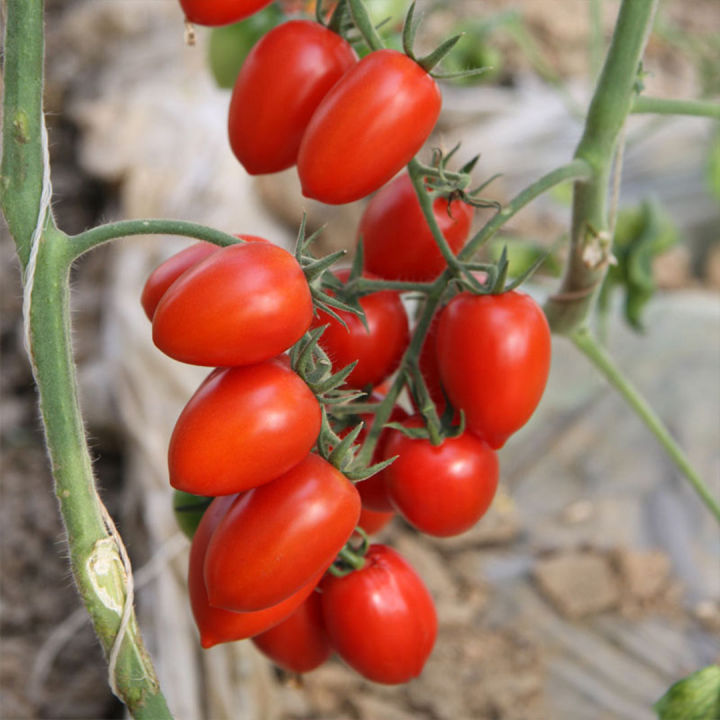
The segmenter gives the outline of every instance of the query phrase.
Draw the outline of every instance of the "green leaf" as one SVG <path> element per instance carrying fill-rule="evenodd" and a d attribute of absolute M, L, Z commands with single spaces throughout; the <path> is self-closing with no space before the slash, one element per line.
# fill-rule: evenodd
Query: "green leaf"
<path fill-rule="evenodd" d="M 707 182 L 710 191 L 717 200 L 720 201 L 720 130 L 714 134 L 711 142 L 708 155 L 707 168 Z"/>
<path fill-rule="evenodd" d="M 671 686 L 667 693 L 653 706 L 660 720 L 717 720 L 720 716 L 720 665 L 711 665 L 692 674 Z"/>

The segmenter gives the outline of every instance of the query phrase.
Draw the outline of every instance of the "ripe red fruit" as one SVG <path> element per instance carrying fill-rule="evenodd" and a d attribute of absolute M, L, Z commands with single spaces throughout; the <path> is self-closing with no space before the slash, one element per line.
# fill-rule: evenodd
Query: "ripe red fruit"
<path fill-rule="evenodd" d="M 228 125 L 230 142 L 233 152 L 249 174 L 278 172 L 295 164 L 302 137 L 316 107 L 331 88 L 358 59 L 349 43 L 336 33 L 315 22 L 292 19 L 267 32 L 252 49 L 244 62 L 236 80 L 230 104 Z"/>
<path fill-rule="evenodd" d="M 549 373 L 551 354 L 551 339 L 549 326 L 542 310 L 532 298 L 522 293 L 510 292 L 494 295 L 475 295 L 465 292 L 457 296 L 442 310 L 438 322 L 436 350 L 441 381 L 454 407 L 465 410 L 468 429 L 495 449 L 502 447 L 507 438 L 527 422 L 541 399 Z"/>
<path fill-rule="evenodd" d="M 174 488 L 198 495 L 214 496 L 235 493 L 269 482 L 302 461 L 315 443 L 321 427 L 321 410 L 316 398 L 301 378 L 288 367 L 287 360 L 282 357 L 254 365 L 217 369 L 209 375 L 189 401 L 178 419 L 171 437 L 168 455 L 170 482 Z"/>
<path fill-rule="evenodd" d="M 304 196 L 332 204 L 341 204 L 360 199 L 378 189 L 404 167 L 421 147 L 434 127 L 440 112 L 441 96 L 435 81 L 421 66 L 404 54 L 395 50 L 381 49 L 370 53 L 346 73 L 328 93 L 316 109 L 301 142 L 297 165 Z"/>
<path fill-rule="evenodd" d="M 271 0 L 179 0 L 188 21 L 201 25 L 212 26 L 221 26 L 236 22 L 250 16 L 270 4 Z"/>
<path fill-rule="evenodd" d="M 420 282 L 434 280 L 446 267 L 446 262 L 439 250 L 424 216 L 408 173 L 403 173 L 382 188 L 373 196 L 363 214 L 358 229 L 358 240 L 362 239 L 364 252 L 364 265 L 367 271 L 386 279 L 416 281 Z M 473 215 L 473 207 L 460 200 L 437 197 L 433 203 L 433 214 L 443 235 L 455 255 L 462 248 L 469 234 Z"/>
<path fill-rule="evenodd" d="M 437 618 L 433 600 L 423 582 L 410 565 L 395 551 L 387 546 L 376 544 L 370 547 L 365 559 L 364 567 L 340 578 L 327 574 L 321 583 L 323 619 L 332 644 L 344 661 L 363 676 L 378 683 L 393 684 L 403 683 L 419 675 L 432 650 L 437 632 Z"/>
<path fill-rule="evenodd" d="M 439 537 L 453 536 L 469 530 L 488 509 L 496 492 L 498 481 L 498 461 L 495 453 L 483 442 L 467 432 L 455 438 L 448 438 L 438 447 L 425 438 L 412 439 L 398 430 L 391 430 L 384 451 L 384 458 L 399 456 L 384 472 L 386 487 L 393 506 L 408 522 L 422 532 Z M 409 427 L 420 427 L 423 419 L 415 417 L 403 424 Z"/>

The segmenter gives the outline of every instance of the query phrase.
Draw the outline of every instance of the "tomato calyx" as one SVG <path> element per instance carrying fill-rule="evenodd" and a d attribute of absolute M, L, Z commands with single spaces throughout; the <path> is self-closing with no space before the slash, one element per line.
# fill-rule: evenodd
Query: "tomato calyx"
<path fill-rule="evenodd" d="M 339 552 L 333 564 L 329 567 L 327 572 L 336 577 L 344 577 L 355 571 L 363 569 L 365 565 L 365 557 L 370 547 L 370 541 L 368 535 L 362 527 L 357 526 L 352 537 Z M 355 538 L 359 538 L 359 543 L 356 542 Z"/>

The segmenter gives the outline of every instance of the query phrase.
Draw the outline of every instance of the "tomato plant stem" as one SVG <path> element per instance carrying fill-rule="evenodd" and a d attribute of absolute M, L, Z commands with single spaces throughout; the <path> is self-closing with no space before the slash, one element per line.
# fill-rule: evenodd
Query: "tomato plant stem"
<path fill-rule="evenodd" d="M 712 495 L 710 491 L 683 451 L 652 408 L 630 381 L 622 373 L 602 346 L 598 343 L 589 330 L 582 328 L 569 336 L 575 345 L 593 364 L 618 391 L 658 440 L 678 468 L 690 482 L 703 502 L 720 523 L 720 504 Z"/>
<path fill-rule="evenodd" d="M 569 334 L 583 326 L 593 305 L 611 258 L 612 239 L 608 216 L 607 199 L 610 171 L 618 139 L 637 92 L 638 69 L 651 27 L 658 0 L 622 0 L 611 44 L 587 114 L 584 131 L 574 157 L 586 160 L 592 171 L 591 178 L 574 182 L 570 253 L 559 292 L 550 298 L 545 309 L 553 332 Z"/>
<path fill-rule="evenodd" d="M 659 98 L 640 95 L 636 97 L 630 112 L 634 114 L 650 113 L 664 115 L 684 115 L 720 119 L 720 102 L 708 100 L 687 100 Z"/>
<path fill-rule="evenodd" d="M 207 241 L 222 246 L 237 244 L 243 241 L 233 236 L 218 230 L 199 224 L 185 221 L 168 219 L 141 219 L 137 220 L 120 221 L 101 225 L 70 237 L 70 248 L 74 258 L 101 244 L 116 239 L 136 235 L 147 235 L 154 234 L 183 236 Z"/>

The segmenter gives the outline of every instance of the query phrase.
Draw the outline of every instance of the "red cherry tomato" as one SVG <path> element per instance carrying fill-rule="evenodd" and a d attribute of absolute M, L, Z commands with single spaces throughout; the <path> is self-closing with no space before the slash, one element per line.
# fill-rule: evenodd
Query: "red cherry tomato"
<path fill-rule="evenodd" d="M 362 238 L 364 251 L 364 266 L 368 271 L 386 279 L 416 281 L 420 282 L 434 280 L 446 267 L 446 263 L 434 239 L 423 214 L 409 175 L 403 173 L 379 190 L 370 201 L 361 219 L 358 229 L 358 239 Z M 455 255 L 462 248 L 469 234 L 474 209 L 459 199 L 436 198 L 433 203 L 433 214 L 443 235 Z"/>
<path fill-rule="evenodd" d="M 409 327 L 407 315 L 398 293 L 390 291 L 374 292 L 359 299 L 359 303 L 365 314 L 368 327 L 367 331 L 360 318 L 351 313 L 340 310 L 334 310 L 346 323 L 346 327 L 326 313 L 320 312 L 312 323 L 312 327 L 329 324 L 319 341 L 320 345 L 331 359 L 334 373 L 357 360 L 357 364 L 346 380 L 348 387 L 361 388 L 379 383 L 396 369 L 409 341 Z M 339 271 L 336 275 L 344 282 L 348 279 L 349 271 Z"/>
<path fill-rule="evenodd" d="M 218 524 L 234 501 L 237 496 L 223 496 L 215 499 L 205 513 L 193 538 L 190 553 L 188 581 L 190 602 L 194 617 L 200 633 L 202 648 L 208 648 L 219 643 L 240 640 L 266 631 L 292 614 L 313 591 L 320 578 L 320 574 L 300 590 L 275 606 L 255 612 L 247 613 L 239 613 L 213 607 L 209 604 L 203 574 L 204 560 L 209 541 Z"/>
<path fill-rule="evenodd" d="M 317 23 L 303 20 L 293 20 L 280 25 L 263 36 L 250 52 L 241 69 L 234 87 L 229 112 L 229 140 L 234 153 L 249 174 L 256 174 L 277 172 L 295 164 L 302 136 L 316 107 L 331 88 L 358 59 L 349 43 L 337 34 Z"/>
<path fill-rule="evenodd" d="M 162 297 L 175 280 L 187 270 L 196 265 L 207 257 L 220 249 L 220 247 L 209 242 L 201 241 L 190 246 L 170 257 L 154 270 L 147 279 L 141 295 L 141 303 L 148 319 L 152 320 L 156 308 Z M 237 235 L 235 236 L 248 242 L 269 242 L 265 239 L 256 236 L 244 235 Z"/>
<path fill-rule="evenodd" d="M 319 593 L 313 592 L 307 598 L 287 619 L 265 632 L 253 638 L 253 642 L 257 648 L 277 665 L 285 670 L 296 673 L 308 672 L 322 665 L 333 652 L 324 627 Z"/>
<path fill-rule="evenodd" d="M 438 316 L 436 315 L 432 321 L 422 347 L 418 361 L 420 370 L 431 398 L 435 405 L 438 413 L 442 414 L 445 408 L 445 399 L 440 378 L 437 357 L 437 324 Z"/>
<path fill-rule="evenodd" d="M 421 579 L 407 562 L 395 551 L 387 546 L 376 544 L 371 546 L 366 556 L 364 567 L 343 577 L 327 574 L 321 583 L 323 618 L 332 644 L 344 661 L 363 676 L 375 682 L 389 684 L 403 683 L 419 675 L 432 650 L 437 632 L 437 619 L 433 600 Z"/>
<path fill-rule="evenodd" d="M 201 25 L 212 26 L 221 26 L 236 22 L 253 14 L 270 4 L 271 0 L 179 0 L 188 21 Z"/>
<path fill-rule="evenodd" d="M 350 69 L 325 97 L 316 110 L 303 137 L 298 157 L 298 170 L 304 196 L 332 204 L 340 204 L 358 200 L 376 190 L 402 169 L 422 146 L 436 123 L 441 108 L 441 96 L 435 82 L 425 70 L 407 56 L 395 50 L 384 49 L 372 52 Z"/>
<path fill-rule="evenodd" d="M 237 366 L 260 362 L 282 353 L 301 337 L 308 328 L 312 319 L 312 300 L 308 284 L 299 264 L 289 252 L 270 243 L 252 242 L 222 248 L 185 272 L 175 280 L 162 297 L 153 315 L 153 339 L 158 348 L 175 359 L 192 364 L 212 366 Z"/>
<path fill-rule="evenodd" d="M 168 456 L 170 481 L 174 488 L 198 495 L 214 496 L 235 493 L 269 482 L 302 461 L 315 443 L 321 427 L 321 410 L 315 397 L 301 378 L 288 367 L 286 360 L 279 358 L 248 367 L 220 368 L 212 372 L 201 385 L 181 413 L 171 437 Z"/>
<path fill-rule="evenodd" d="M 329 463 L 315 455 L 309 455 L 301 463 L 272 482 L 247 492 L 230 509 L 213 535 L 205 561 L 205 578 L 211 605 L 237 611 L 253 611 L 274 605 L 300 589 L 319 571 L 327 568 L 353 532 L 360 514 L 360 498 L 353 484 Z M 271 443 L 263 447 L 268 454 L 275 452 Z"/>
<path fill-rule="evenodd" d="M 422 532 L 439 537 L 453 536 L 469 530 L 488 509 L 496 492 L 498 481 L 498 463 L 496 455 L 485 443 L 467 432 L 455 438 L 449 438 L 436 447 L 427 439 L 412 439 L 398 430 L 391 430 L 384 449 L 384 458 L 399 456 L 384 472 L 386 487 L 393 505 L 408 522 Z M 414 417 L 403 424 L 409 427 L 422 427 L 422 418 Z"/>
<path fill-rule="evenodd" d="M 540 400 L 545 387 L 550 367 L 551 341 L 549 326 L 541 309 L 530 296 L 516 292 L 508 292 L 497 295 L 473 295 L 465 291 L 450 301 L 439 316 L 436 349 L 441 380 L 453 405 L 465 411 L 468 429 L 495 449 L 501 447 L 509 436 L 527 422 Z"/>
<path fill-rule="evenodd" d="M 363 506 L 361 512 L 358 522 L 358 526 L 364 530 L 366 534 L 371 535 L 376 533 L 388 525 L 394 516 L 394 511 L 385 512 L 375 511 Z M 362 483 L 357 485 L 359 490 Z"/>

